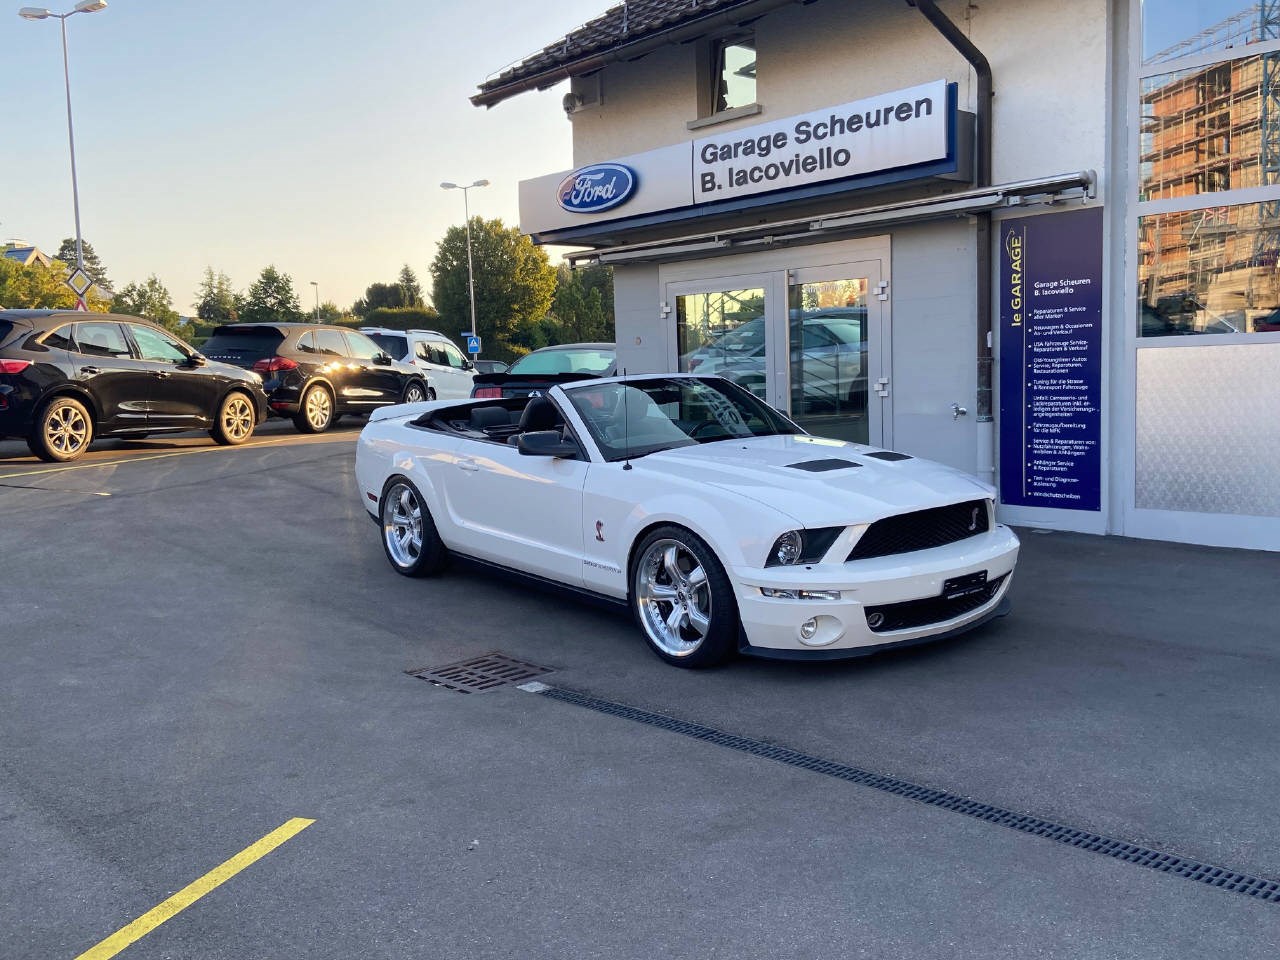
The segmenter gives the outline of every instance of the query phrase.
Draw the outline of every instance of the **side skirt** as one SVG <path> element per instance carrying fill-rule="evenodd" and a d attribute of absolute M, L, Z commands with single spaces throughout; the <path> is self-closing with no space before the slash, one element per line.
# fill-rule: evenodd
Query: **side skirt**
<path fill-rule="evenodd" d="M 493 562 L 472 557 L 450 550 L 449 557 L 463 563 L 497 573 L 504 578 L 546 588 L 561 594 L 574 597 L 595 606 L 609 609 L 616 612 L 629 610 L 627 600 L 613 597 L 584 588 L 570 585 L 548 578 L 522 571 Z"/>

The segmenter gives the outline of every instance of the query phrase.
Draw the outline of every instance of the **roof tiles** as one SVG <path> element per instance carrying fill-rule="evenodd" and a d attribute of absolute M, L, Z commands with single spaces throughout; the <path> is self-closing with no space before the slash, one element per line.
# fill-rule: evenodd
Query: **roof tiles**
<path fill-rule="evenodd" d="M 558 41 L 489 77 L 479 87 L 480 92 L 472 101 L 491 105 L 504 97 L 504 88 L 512 88 L 506 96 L 525 90 L 525 82 L 544 74 L 559 73 L 547 79 L 547 85 L 565 77 L 564 68 L 583 58 L 658 35 L 712 14 L 751 4 L 754 0 L 627 0 L 578 28 Z"/>

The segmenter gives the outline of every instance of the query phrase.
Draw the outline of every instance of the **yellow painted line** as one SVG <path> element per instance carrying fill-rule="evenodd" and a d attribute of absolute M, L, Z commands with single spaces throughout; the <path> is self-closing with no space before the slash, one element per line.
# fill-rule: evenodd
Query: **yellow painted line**
<path fill-rule="evenodd" d="M 5 480 L 79 470 L 93 469 L 189 455 L 251 449 L 261 446 L 292 442 L 296 443 L 299 438 L 293 437 L 285 437 L 233 447 L 215 446 L 175 451 L 167 453 L 109 461 L 79 463 L 62 466 L 9 474 L 0 474 L 0 480 Z"/>
<path fill-rule="evenodd" d="M 316 821 L 310 819 L 294 818 L 176 893 L 148 912 L 77 957 L 76 960 L 105 960 L 115 956 L 127 947 L 293 837 Z"/>

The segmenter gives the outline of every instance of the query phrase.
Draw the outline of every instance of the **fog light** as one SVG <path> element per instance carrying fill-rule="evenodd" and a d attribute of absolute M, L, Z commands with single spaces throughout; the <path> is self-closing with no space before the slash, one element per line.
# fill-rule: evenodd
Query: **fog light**
<path fill-rule="evenodd" d="M 817 632 L 818 628 L 818 624 L 816 618 L 811 618 L 802 623 L 800 630 L 800 634 L 802 639 L 807 641 L 813 639 Z"/>

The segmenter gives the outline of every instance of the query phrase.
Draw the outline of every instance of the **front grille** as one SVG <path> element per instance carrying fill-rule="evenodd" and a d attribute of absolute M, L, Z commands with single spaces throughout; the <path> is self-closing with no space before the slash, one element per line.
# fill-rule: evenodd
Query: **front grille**
<path fill-rule="evenodd" d="M 873 633 L 884 633 L 926 626 L 947 621 L 964 615 L 980 608 L 996 596 L 1005 579 L 1007 574 L 989 582 L 983 590 L 952 599 L 941 596 L 864 608 L 869 628 Z"/>
<path fill-rule="evenodd" d="M 857 543 L 847 559 L 851 561 L 905 553 L 942 546 L 987 532 L 989 528 L 988 506 L 986 500 L 975 500 L 889 517 L 872 523 Z"/>

